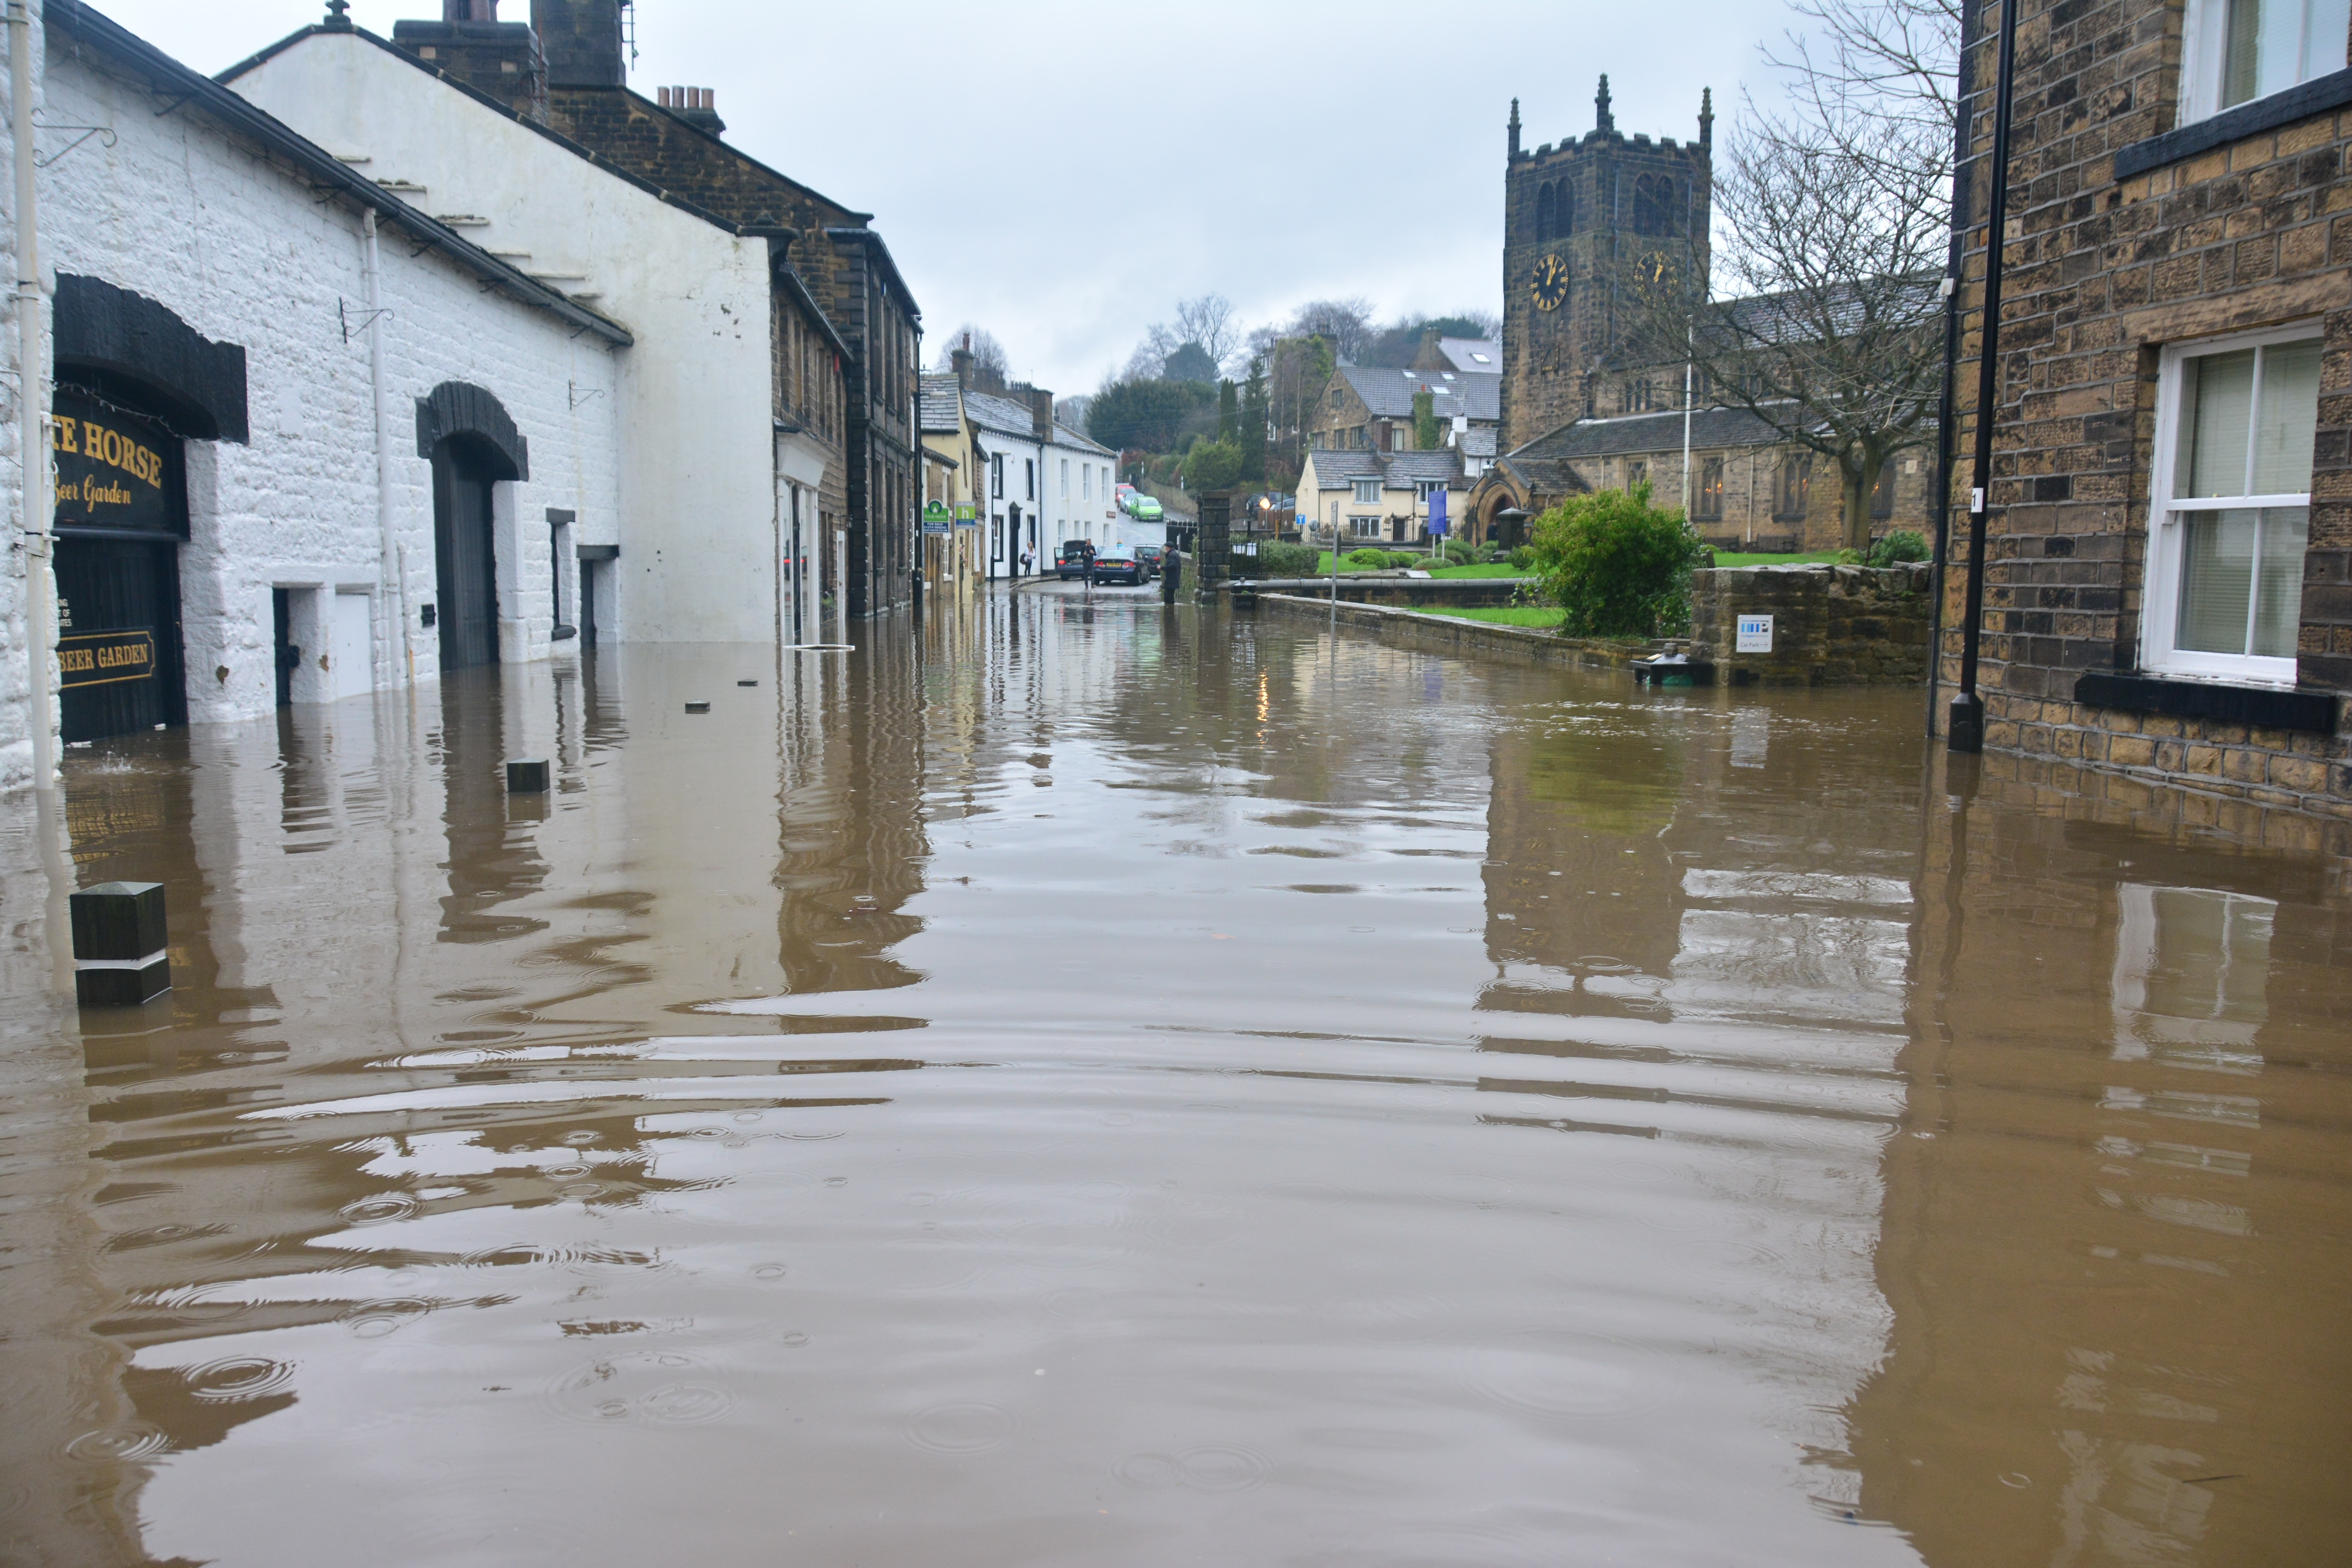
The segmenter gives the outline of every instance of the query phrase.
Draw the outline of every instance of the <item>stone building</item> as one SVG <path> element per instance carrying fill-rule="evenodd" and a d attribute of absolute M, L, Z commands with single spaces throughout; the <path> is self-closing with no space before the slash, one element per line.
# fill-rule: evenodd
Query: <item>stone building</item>
<path fill-rule="evenodd" d="M 812 301 L 824 321 L 805 324 L 812 342 L 832 333 L 840 384 L 838 426 L 825 437 L 840 449 L 838 492 L 803 485 L 819 515 L 803 527 L 819 541 L 836 540 L 845 557 L 837 583 L 853 619 L 907 605 L 912 591 L 920 475 L 914 407 L 920 313 L 869 216 L 829 198 L 730 145 L 709 89 L 664 88 L 651 100 L 627 87 L 621 0 L 533 0 L 530 24 L 497 21 L 495 0 L 446 0 L 442 21 L 400 22 L 389 41 L 335 19 L 300 31 L 227 74 L 227 80 L 281 115 L 332 127 L 364 114 L 319 58 L 330 45 L 347 58 L 356 40 L 394 57 L 471 102 L 495 106 L 511 121 L 583 162 L 742 242 L 746 256 L 793 279 L 777 281 L 761 318 Z M 646 264 L 625 237 L 601 240 L 591 256 L 567 230 L 578 211 L 546 198 L 462 143 L 434 147 L 435 176 L 446 185 L 496 188 L 504 205 L 483 217 L 531 226 L 550 245 L 570 245 L 570 269 L 593 277 Z M 718 389 L 690 377 L 672 389 L 675 407 L 704 406 Z M 717 334 L 725 343 L 751 342 L 749 318 L 732 302 Z M 818 562 L 814 594 L 835 593 L 835 570 Z M 731 417 L 741 423 L 781 396 L 773 388 Z M 692 294 L 673 273 L 669 293 Z"/>
<path fill-rule="evenodd" d="M 965 408 L 959 379 L 951 374 L 926 374 L 919 378 L 919 422 L 925 458 L 922 575 L 926 595 L 965 593 L 976 584 L 983 570 L 979 521 L 985 499 L 978 488 L 987 466 L 976 430 Z M 944 532 L 935 523 L 934 505 L 945 511 Z"/>
<path fill-rule="evenodd" d="M 2341 731 L 2352 675 L 2352 251 L 2344 156 L 2352 128 L 2344 9 L 2314 0 L 2254 10 L 2249 0 L 2111 0 L 2083 5 L 2021 5 L 1993 470 L 1987 503 L 1980 683 L 1988 748 L 2064 758 L 2242 801 L 2352 816 L 2352 756 Z M 1970 5 L 1962 84 L 1971 184 L 1961 206 L 1963 349 L 1953 375 L 1964 426 L 1976 419 L 1994 82 L 2002 12 Z M 1942 675 L 1958 679 L 1968 572 L 1948 573 Z M 1960 554 L 1968 495 L 1961 477 L 1953 510 Z"/>
<path fill-rule="evenodd" d="M 54 664 L 15 633 L 0 701 L 0 780 L 31 779 L 30 676 L 58 682 L 67 743 L 425 682 L 457 666 L 567 658 L 593 609 L 572 561 L 575 544 L 613 540 L 620 513 L 612 395 L 631 335 L 615 322 L 500 258 L 76 0 L 48 0 L 36 79 L 45 124 L 103 130 L 47 132 L 36 184 L 48 329 L 58 641 Z M 26 573 L 0 575 L 1 622 L 23 628 Z"/>
<path fill-rule="evenodd" d="M 1504 268 L 1505 305 L 1498 395 L 1498 453 L 1465 501 L 1465 536 L 1480 542 L 1522 543 L 1529 521 L 1572 494 L 1651 483 L 1658 505 L 1684 505 L 1685 403 L 1696 401 L 1687 435 L 1690 455 L 1689 518 L 1717 548 L 1787 552 L 1836 549 L 1843 542 L 1841 478 L 1835 461 L 1790 440 L 1753 410 L 1714 404 L 1678 353 L 1644 338 L 1623 281 L 1640 271 L 1690 268 L 1704 288 L 1710 261 L 1712 95 L 1703 91 L 1695 142 L 1618 132 L 1604 75 L 1595 100 L 1595 128 L 1582 136 L 1523 151 L 1517 100 L 1507 126 Z M 1872 507 L 1874 531 L 1928 530 L 1932 518 L 1933 465 L 1926 448 L 1899 454 L 1881 479 Z"/>
<path fill-rule="evenodd" d="M 1453 447 L 1465 431 L 1494 432 L 1499 421 L 1499 375 L 1492 372 L 1464 372 L 1444 365 L 1408 369 L 1343 364 L 1336 368 L 1318 405 L 1309 437 L 1309 449 L 1407 451 L 1421 448 L 1416 422 L 1423 397 L 1438 426 L 1437 447 Z"/>
<path fill-rule="evenodd" d="M 1353 544 L 1427 544 L 1434 497 L 1444 492 L 1443 507 L 1449 521 L 1457 514 L 1466 486 L 1461 453 L 1449 449 L 1392 451 L 1328 448 L 1308 452 L 1297 489 L 1298 516 L 1315 521 L 1321 540 L 1339 534 Z"/>
<path fill-rule="evenodd" d="M 1595 100 L 1595 128 L 1584 136 L 1523 152 L 1517 100 L 1507 129 L 1503 346 L 1499 409 L 1500 446 L 1506 452 L 1577 418 L 1679 406 L 1680 364 L 1654 369 L 1658 356 L 1631 336 L 1633 321 L 1618 299 L 1622 277 L 1643 255 L 1659 254 L 1705 278 L 1710 254 L 1712 109 L 1703 95 L 1698 141 L 1687 143 L 1616 131 L 1605 74 Z"/>

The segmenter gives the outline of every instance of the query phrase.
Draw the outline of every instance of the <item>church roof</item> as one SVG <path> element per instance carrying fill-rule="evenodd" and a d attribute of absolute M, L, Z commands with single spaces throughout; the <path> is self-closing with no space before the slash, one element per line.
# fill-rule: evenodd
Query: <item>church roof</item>
<path fill-rule="evenodd" d="M 1450 380 L 1444 373 L 1344 365 L 1338 370 L 1375 417 L 1411 419 L 1414 395 L 1427 389 L 1433 395 L 1434 415 L 1442 420 L 1462 415 L 1475 421 L 1499 421 L 1500 376 L 1458 374 Z"/>
<path fill-rule="evenodd" d="M 1680 409 L 1602 419 L 1582 418 L 1530 440 L 1507 455 L 1514 462 L 1566 460 L 1625 453 L 1679 451 L 1684 442 L 1684 414 Z M 1691 412 L 1689 442 L 1694 450 L 1776 445 L 1788 438 L 1760 417 L 1744 407 L 1717 406 Z"/>
<path fill-rule="evenodd" d="M 1496 456 L 1497 442 L 1496 430 L 1491 427 L 1474 427 L 1461 434 L 1456 443 L 1465 458 L 1491 459 Z"/>

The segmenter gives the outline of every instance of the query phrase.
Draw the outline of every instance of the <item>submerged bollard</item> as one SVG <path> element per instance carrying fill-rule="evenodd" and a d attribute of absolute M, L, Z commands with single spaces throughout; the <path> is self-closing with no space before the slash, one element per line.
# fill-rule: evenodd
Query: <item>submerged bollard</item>
<path fill-rule="evenodd" d="M 755 679 L 738 679 L 736 685 L 740 688 L 755 688 L 760 683 Z"/>
<path fill-rule="evenodd" d="M 689 700 L 684 703 L 685 710 L 688 714 L 707 714 L 710 710 L 710 703 L 707 700 Z"/>
<path fill-rule="evenodd" d="M 110 882 L 73 892 L 68 899 L 78 1003 L 83 1006 L 137 1006 L 171 989 L 163 889 L 161 883 Z"/>
<path fill-rule="evenodd" d="M 550 789 L 550 763 L 545 759 L 509 760 L 506 763 L 507 790 L 510 794 L 544 794 Z"/>

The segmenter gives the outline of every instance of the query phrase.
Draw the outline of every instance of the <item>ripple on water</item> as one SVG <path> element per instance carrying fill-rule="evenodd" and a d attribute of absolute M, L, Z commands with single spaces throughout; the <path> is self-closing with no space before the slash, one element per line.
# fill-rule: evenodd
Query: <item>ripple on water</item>
<path fill-rule="evenodd" d="M 1672 1395 L 1676 1381 L 1665 1359 L 1631 1342 L 1610 1336 L 1570 1330 L 1528 1330 L 1469 1350 L 1463 1357 L 1469 1384 L 1479 1395 L 1520 1413 L 1546 1417 L 1580 1419 L 1619 1416 L 1654 1408 Z"/>
<path fill-rule="evenodd" d="M 182 1374 L 193 1397 L 199 1402 L 218 1403 L 254 1399 L 277 1392 L 293 1380 L 294 1364 L 257 1356 L 238 1356 L 218 1359 L 186 1370 Z"/>
<path fill-rule="evenodd" d="M 411 1218 L 421 1212 L 422 1203 L 412 1194 L 404 1193 L 388 1193 L 366 1197 L 343 1205 L 338 1212 L 341 1218 L 353 1226 L 382 1224 Z"/>
<path fill-rule="evenodd" d="M 1131 1250 L 1125 1232 L 1131 1216 L 1126 1205 L 1118 1199 L 1089 1199 L 1074 1190 L 1003 1199 L 989 1207 L 981 1223 L 983 1233 L 1022 1253 L 1026 1261 L 1055 1268 L 1092 1268 L 1112 1261 Z"/>
<path fill-rule="evenodd" d="M 907 1436 L 918 1446 L 935 1452 L 949 1454 L 973 1454 L 996 1448 L 1010 1441 L 1017 1427 L 1013 1415 L 1000 1406 L 978 1401 L 954 1401 L 933 1405 L 915 1415 L 907 1425 Z"/>
<path fill-rule="evenodd" d="M 340 1313 L 337 1320 L 357 1336 L 371 1338 L 385 1336 L 428 1314 L 433 1310 L 430 1302 L 412 1298 L 388 1298 L 355 1304 Z"/>
<path fill-rule="evenodd" d="M 649 1351 L 601 1357 L 558 1377 L 547 1391 L 546 1403 L 565 1418 L 593 1425 L 698 1426 L 718 1421 L 730 1414 L 738 1403 L 735 1394 L 709 1375 L 692 1356 L 674 1351 Z"/>
<path fill-rule="evenodd" d="M 1115 1474 L 1126 1483 L 1142 1489 L 1169 1489 L 1181 1488 L 1212 1492 L 1237 1492 L 1253 1489 L 1264 1483 L 1271 1468 L 1267 1461 L 1255 1451 L 1235 1445 L 1219 1444 L 1195 1447 L 1177 1454 L 1145 1452 L 1128 1456 L 1113 1467 Z"/>
<path fill-rule="evenodd" d="M 169 1438 L 162 1430 L 144 1423 L 125 1423 L 83 1432 L 66 1444 L 64 1452 L 74 1460 L 90 1463 L 135 1462 L 162 1454 L 169 1448 Z"/>

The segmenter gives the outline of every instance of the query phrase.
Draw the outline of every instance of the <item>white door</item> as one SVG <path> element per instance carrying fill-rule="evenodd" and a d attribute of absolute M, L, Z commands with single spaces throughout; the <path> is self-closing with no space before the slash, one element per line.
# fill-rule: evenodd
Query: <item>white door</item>
<path fill-rule="evenodd" d="M 373 689 L 371 624 L 371 598 L 367 594 L 344 592 L 333 595 L 330 641 L 330 690 L 333 699 L 366 693 Z"/>

